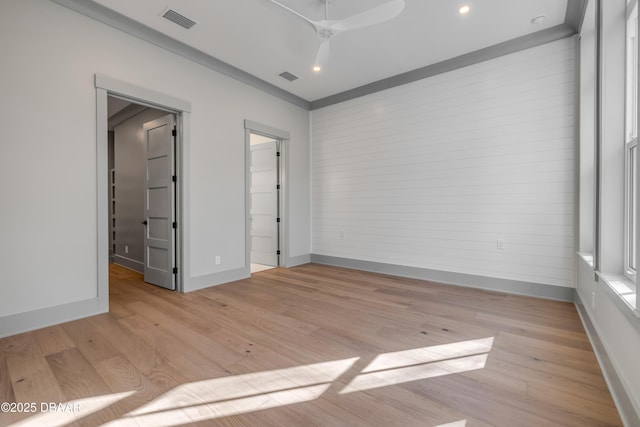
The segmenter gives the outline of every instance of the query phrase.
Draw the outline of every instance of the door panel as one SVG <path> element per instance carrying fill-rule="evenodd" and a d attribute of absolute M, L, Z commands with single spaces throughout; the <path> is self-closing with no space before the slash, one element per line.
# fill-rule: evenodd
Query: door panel
<path fill-rule="evenodd" d="M 277 140 L 263 143 L 251 145 L 251 152 L 250 173 L 251 177 L 250 194 L 251 203 L 250 212 L 251 225 L 250 229 L 251 245 L 251 262 L 265 265 L 278 266 L 278 241 L 279 225 L 277 221 L 278 217 L 278 159 L 277 155 L 278 147 Z"/>
<path fill-rule="evenodd" d="M 174 118 L 171 114 L 144 124 L 146 164 L 145 173 L 145 211 L 146 229 L 144 242 L 145 252 L 144 281 L 173 290 L 175 289 L 175 275 L 173 271 L 175 264 L 175 232 L 173 225 L 175 218 L 175 190 L 172 178 L 175 172 L 174 159 L 174 138 L 172 134 L 175 124 Z"/>

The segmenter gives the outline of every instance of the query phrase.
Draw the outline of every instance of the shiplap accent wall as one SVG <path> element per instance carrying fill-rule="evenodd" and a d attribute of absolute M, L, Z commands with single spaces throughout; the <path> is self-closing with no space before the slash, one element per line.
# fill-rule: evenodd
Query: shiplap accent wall
<path fill-rule="evenodd" d="M 570 287 L 574 287 L 574 187 L 575 77 L 574 38 L 568 38 L 318 110 L 312 111 L 312 252 L 316 254 Z M 498 249 L 498 240 L 504 241 L 504 249 Z"/>

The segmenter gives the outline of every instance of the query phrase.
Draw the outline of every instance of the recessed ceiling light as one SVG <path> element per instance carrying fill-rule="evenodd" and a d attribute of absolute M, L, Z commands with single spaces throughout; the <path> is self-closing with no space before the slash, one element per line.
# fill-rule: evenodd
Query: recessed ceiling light
<path fill-rule="evenodd" d="M 458 12 L 462 15 L 466 15 L 470 10 L 470 6 L 467 5 L 463 5 L 463 6 L 459 8 Z"/>
<path fill-rule="evenodd" d="M 314 65 L 313 67 L 313 71 L 316 72 L 316 73 L 321 71 L 321 67 L 318 65 Z"/>
<path fill-rule="evenodd" d="M 546 20 L 546 16 L 544 15 L 537 15 L 539 16 L 535 16 L 531 21 L 532 24 L 537 24 L 537 25 L 541 24 Z"/>

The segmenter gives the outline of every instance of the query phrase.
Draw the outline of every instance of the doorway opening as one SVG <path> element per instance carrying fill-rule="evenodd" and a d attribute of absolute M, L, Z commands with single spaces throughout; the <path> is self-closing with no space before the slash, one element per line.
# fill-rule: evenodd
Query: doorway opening
<path fill-rule="evenodd" d="M 188 228 L 188 213 L 184 189 L 189 187 L 184 181 L 183 171 L 188 169 L 185 154 L 188 150 L 189 132 L 189 125 L 191 106 L 189 102 L 164 93 L 162 87 L 157 90 L 142 87 L 97 73 L 95 77 L 96 99 L 96 135 L 97 173 L 96 177 L 97 187 L 97 292 L 98 312 L 109 312 L 109 253 L 110 189 L 108 153 L 109 149 L 108 137 L 108 98 L 111 97 L 164 111 L 174 117 L 176 121 L 175 154 L 175 216 L 176 230 L 174 234 L 175 260 L 174 278 L 176 290 L 182 292 L 184 288 L 184 277 L 190 277 L 184 262 L 184 247 L 188 247 L 188 233 L 182 231 Z"/>
<path fill-rule="evenodd" d="M 108 118 L 109 208 L 109 261 L 142 274 L 145 282 L 172 290 L 176 289 L 177 264 L 176 259 L 176 183 L 177 179 L 175 158 L 177 135 L 177 118 L 175 113 L 130 101 L 119 97 L 108 96 L 107 114 Z"/>
<path fill-rule="evenodd" d="M 280 211 L 279 207 L 280 197 L 280 140 L 250 132 L 250 220 L 251 240 L 250 255 L 251 274 L 280 266 Z"/>
<path fill-rule="evenodd" d="M 246 130 L 245 145 L 247 156 L 247 262 L 251 274 L 277 267 L 285 266 L 285 239 L 283 238 L 285 229 L 285 199 L 286 143 L 288 139 L 288 133 L 254 123 L 246 121 L 245 126 Z"/>

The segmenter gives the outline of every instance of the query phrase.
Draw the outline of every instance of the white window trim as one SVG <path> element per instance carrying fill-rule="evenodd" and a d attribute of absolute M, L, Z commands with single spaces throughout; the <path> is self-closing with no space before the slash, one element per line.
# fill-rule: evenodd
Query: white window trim
<path fill-rule="evenodd" d="M 624 223 L 625 227 L 624 236 L 624 274 L 627 278 L 635 283 L 636 279 L 636 272 L 631 263 L 631 257 L 633 253 L 632 248 L 633 240 L 631 236 L 632 231 L 631 222 L 633 218 L 633 213 L 636 208 L 637 204 L 638 191 L 637 184 L 635 186 L 631 185 L 632 174 L 631 167 L 633 159 L 632 152 L 634 148 L 637 150 L 637 136 L 625 144 L 625 196 Z M 635 190 L 635 197 L 630 193 Z M 636 160 L 636 174 L 638 165 Z M 637 153 L 634 155 L 637 157 Z"/>
<path fill-rule="evenodd" d="M 640 307 L 638 307 L 637 288 L 637 284 L 625 276 L 618 274 L 603 273 L 595 270 L 595 273 L 599 279 L 606 284 L 608 288 L 612 291 L 623 304 L 628 311 L 632 313 L 636 318 L 640 319 Z M 593 254 L 578 252 L 578 256 L 589 266 L 593 269 L 594 263 Z"/>
<path fill-rule="evenodd" d="M 626 33 L 625 62 L 625 124 L 624 185 L 624 249 L 623 272 L 627 279 L 636 282 L 637 254 L 638 250 L 637 231 L 632 229 L 632 220 L 638 227 L 638 199 L 640 195 L 640 189 L 637 182 L 633 182 L 632 165 L 635 160 L 636 173 L 637 175 L 638 161 L 637 147 L 638 105 L 638 7 L 637 0 L 627 4 L 627 10 L 625 22 Z M 636 153 L 635 158 L 632 154 L 635 148 Z M 636 248 L 632 247 L 635 243 Z"/>
<path fill-rule="evenodd" d="M 597 272 L 598 277 L 605 283 L 606 283 L 611 290 L 623 301 L 628 309 L 638 318 L 640 318 L 640 309 L 638 309 L 637 288 L 636 283 L 629 280 L 626 276 Z"/>

